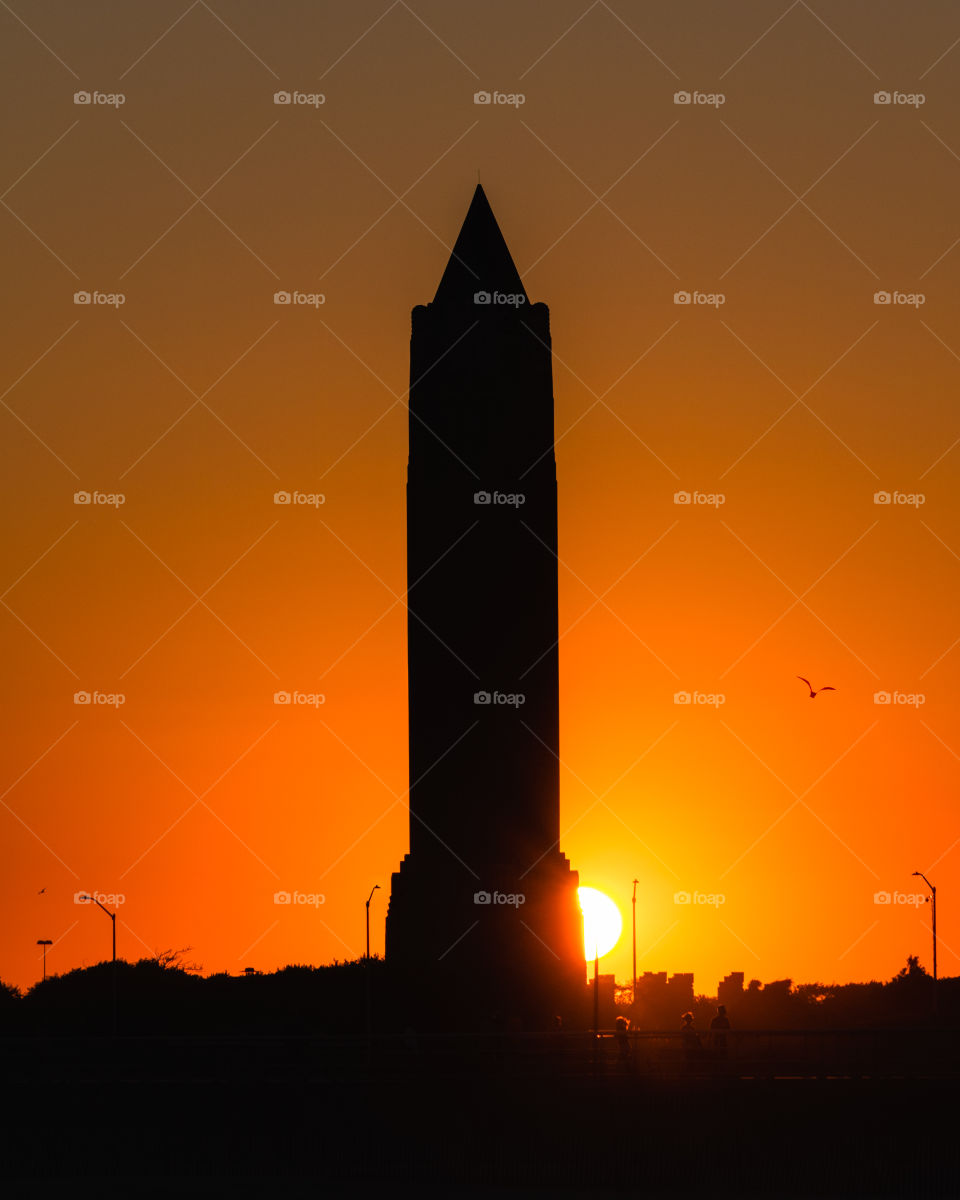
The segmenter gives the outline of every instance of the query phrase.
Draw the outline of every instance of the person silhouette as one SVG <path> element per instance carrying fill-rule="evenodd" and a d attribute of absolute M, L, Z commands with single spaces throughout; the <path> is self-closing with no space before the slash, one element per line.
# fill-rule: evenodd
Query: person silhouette
<path fill-rule="evenodd" d="M 615 1021 L 615 1038 L 618 1050 L 618 1064 L 626 1068 L 630 1065 L 631 1049 L 628 1035 L 629 1019 L 622 1015 L 618 1015 Z"/>
<path fill-rule="evenodd" d="M 726 1031 L 731 1028 L 725 1005 L 720 1004 L 717 1008 L 717 1015 L 712 1019 L 710 1027 L 713 1035 L 713 1048 L 720 1054 L 725 1054 L 727 1047 Z"/>
<path fill-rule="evenodd" d="M 695 1061 L 699 1056 L 702 1049 L 698 1033 L 694 1027 L 694 1014 L 690 1010 L 681 1016 L 681 1033 L 684 1056 L 688 1063 Z"/>

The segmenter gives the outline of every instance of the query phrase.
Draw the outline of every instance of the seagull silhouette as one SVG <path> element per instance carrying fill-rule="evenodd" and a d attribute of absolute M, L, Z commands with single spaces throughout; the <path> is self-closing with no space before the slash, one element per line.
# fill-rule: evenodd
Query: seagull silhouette
<path fill-rule="evenodd" d="M 827 685 L 815 691 L 812 687 L 809 680 L 804 677 L 797 676 L 796 677 L 806 684 L 809 690 L 809 696 L 812 700 L 817 695 L 819 691 L 836 690 L 833 686 Z"/>
<path fill-rule="evenodd" d="M 45 893 L 45 888 L 42 888 L 38 893 L 38 894 L 42 894 Z"/>

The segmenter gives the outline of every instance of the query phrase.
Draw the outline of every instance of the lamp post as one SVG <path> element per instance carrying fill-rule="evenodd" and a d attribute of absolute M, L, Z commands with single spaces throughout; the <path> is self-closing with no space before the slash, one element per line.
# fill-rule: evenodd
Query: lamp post
<path fill-rule="evenodd" d="M 36 944 L 41 946 L 43 949 L 42 953 L 43 957 L 42 979 L 44 982 L 46 977 L 45 968 L 45 959 L 47 946 L 50 946 L 54 943 L 49 939 L 39 939 Z"/>
<path fill-rule="evenodd" d="M 364 962 L 365 1017 L 366 1033 L 367 1059 L 368 1068 L 372 1063 L 373 1059 L 373 1029 L 372 996 L 370 976 L 370 906 L 374 892 L 380 888 L 375 883 L 366 901 L 366 952 Z"/>
<path fill-rule="evenodd" d="M 937 981 L 937 940 L 936 917 L 936 887 L 930 883 L 922 872 L 916 871 L 912 875 L 921 877 L 930 889 L 931 893 L 932 932 L 933 944 L 933 977 L 935 985 Z"/>
<path fill-rule="evenodd" d="M 113 1028 L 114 1035 L 118 1032 L 117 978 L 116 961 L 116 912 L 111 913 L 94 895 L 84 894 L 81 899 L 94 902 L 111 919 L 112 927 L 112 994 Z"/>
<path fill-rule="evenodd" d="M 379 885 L 374 885 L 366 902 L 366 959 L 369 960 L 370 956 L 370 905 L 374 891 L 379 889 Z"/>
<path fill-rule="evenodd" d="M 593 1070 L 595 1075 L 598 1067 L 600 1011 L 599 976 L 599 954 L 598 947 L 595 943 L 593 994 Z"/>
<path fill-rule="evenodd" d="M 106 914 L 111 919 L 112 925 L 112 961 L 115 967 L 116 961 L 116 913 L 112 913 L 94 896 L 85 894 L 80 897 L 86 901 L 91 901 L 98 905 Z"/>
<path fill-rule="evenodd" d="M 637 973 L 636 950 L 636 889 L 638 884 L 638 880 L 634 878 L 633 882 L 632 905 L 632 946 L 633 950 L 632 971 L 632 1005 L 635 1009 L 636 1003 L 636 985 Z"/>

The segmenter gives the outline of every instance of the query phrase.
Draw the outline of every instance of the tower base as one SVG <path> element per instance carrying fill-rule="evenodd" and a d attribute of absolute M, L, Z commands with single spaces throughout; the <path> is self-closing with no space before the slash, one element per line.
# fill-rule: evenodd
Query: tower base
<path fill-rule="evenodd" d="M 578 876 L 562 853 L 554 849 L 530 870 L 502 865 L 487 870 L 481 879 L 452 859 L 423 866 L 409 853 L 393 875 L 386 923 L 386 963 L 414 972 L 422 981 L 425 995 L 436 985 L 455 987 L 447 1002 L 474 1017 L 521 1024 L 525 1028 L 550 1028 L 558 1015 L 566 1022 L 575 1021 L 582 1005 L 584 966 L 582 916 L 577 896 Z"/>

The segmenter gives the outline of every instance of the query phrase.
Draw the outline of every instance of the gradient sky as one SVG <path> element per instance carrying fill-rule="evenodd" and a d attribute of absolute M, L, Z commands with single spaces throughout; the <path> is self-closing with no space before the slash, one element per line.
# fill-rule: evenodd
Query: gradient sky
<path fill-rule="evenodd" d="M 479 175 L 531 297 L 551 306 L 560 502 L 561 844 L 582 879 L 619 900 L 627 934 L 603 965 L 628 978 L 630 880 L 637 885 L 638 970 L 695 971 L 697 989 L 712 993 L 721 975 L 836 981 L 891 977 L 913 952 L 930 966 L 929 908 L 911 902 L 876 904 L 876 892 L 914 896 L 920 869 L 940 888 L 941 974 L 958 974 L 955 893 L 960 882 L 958 628 L 960 411 L 960 9 L 948 1 L 553 3 L 88 2 L 13 0 L 1 7 L 3 424 L 2 663 L 0 978 L 24 986 L 39 977 L 38 937 L 52 938 L 51 971 L 97 962 L 109 952 L 109 922 L 74 892 L 122 893 L 117 950 L 130 959 L 186 945 L 208 973 L 362 954 L 365 898 L 375 882 L 371 949 L 381 952 L 390 875 L 407 849 L 404 487 L 410 308 L 431 300 Z M 324 493 L 322 507 L 274 505 L 275 491 Z M 322 307 L 274 305 L 275 291 L 323 293 Z M 323 693 L 323 706 L 275 706 L 275 691 Z M 124 694 L 123 706 L 74 704 L 77 691 Z M 323 905 L 275 905 L 280 891 L 323 894 Z M 124 495 L 123 506 L 74 504 L 80 491 Z M 74 304 L 82 291 L 124 295 L 123 306 Z M 476 91 L 524 95 L 524 104 L 475 105 Z M 722 293 L 723 305 L 675 303 L 675 292 Z M 674 503 L 678 491 L 723 496 L 723 505 Z M 875 304 L 876 293 L 923 294 L 923 304 Z M 277 106 L 273 93 L 297 90 L 324 102 Z M 124 104 L 74 104 L 82 91 L 124 96 Z M 875 104 L 876 92 L 922 95 L 923 103 Z M 810 701 L 797 674 L 838 689 Z M 697 91 L 724 104 L 675 104 L 675 93 Z M 675 704 L 681 692 L 723 697 L 723 704 Z M 875 504 L 876 492 L 923 497 L 923 503 Z M 675 902 L 682 892 L 723 898 L 723 904 Z M 879 692 L 924 702 L 876 704 Z"/>

